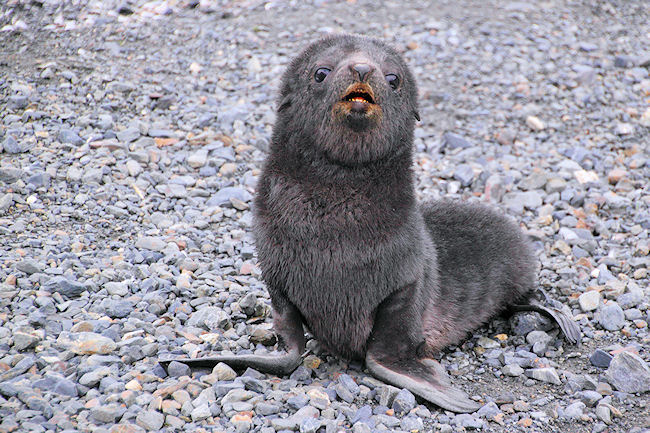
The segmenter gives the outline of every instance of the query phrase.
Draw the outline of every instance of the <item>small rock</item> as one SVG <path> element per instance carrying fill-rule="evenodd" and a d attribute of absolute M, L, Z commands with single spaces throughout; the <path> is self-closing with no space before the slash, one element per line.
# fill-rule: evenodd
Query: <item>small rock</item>
<path fill-rule="evenodd" d="M 155 431 L 161 429 L 164 423 L 165 418 L 163 414 L 159 412 L 151 410 L 144 410 L 139 413 L 136 418 L 136 424 L 146 429 Z"/>
<path fill-rule="evenodd" d="M 557 372 L 555 368 L 549 367 L 542 368 L 529 369 L 525 371 L 525 376 L 541 381 L 558 385 L 561 385 L 561 381 Z"/>
<path fill-rule="evenodd" d="M 599 324 L 605 329 L 609 331 L 616 331 L 622 328 L 625 322 L 625 318 L 624 313 L 620 306 L 616 302 L 610 301 L 599 310 Z"/>
<path fill-rule="evenodd" d="M 172 361 L 167 368 L 167 372 L 170 377 L 174 377 L 189 376 L 191 375 L 191 370 L 189 366 L 183 363 L 175 361 Z"/>
<path fill-rule="evenodd" d="M 63 128 L 59 130 L 58 138 L 61 143 L 70 144 L 77 146 L 81 146 L 85 141 L 75 132 L 67 128 Z"/>
<path fill-rule="evenodd" d="M 156 237 L 147 236 L 143 236 L 137 240 L 135 246 L 138 248 L 150 250 L 155 251 L 162 251 L 167 245 L 167 243 L 161 239 Z"/>
<path fill-rule="evenodd" d="M 600 293 L 594 290 L 590 290 L 581 294 L 578 298 L 579 303 L 580 307 L 583 312 L 592 311 L 598 308 L 600 301 Z"/>
<path fill-rule="evenodd" d="M 396 416 L 402 416 L 410 411 L 414 408 L 416 403 L 414 395 L 407 389 L 403 389 L 398 392 L 393 401 L 392 408 L 394 411 Z"/>
<path fill-rule="evenodd" d="M 32 259 L 27 258 L 22 260 L 16 264 L 16 269 L 25 273 L 29 275 L 36 273 L 41 272 L 45 269 L 45 265 L 36 261 Z"/>
<path fill-rule="evenodd" d="M 193 168 L 198 168 L 202 167 L 206 164 L 208 153 L 206 149 L 200 149 L 194 153 L 187 158 L 187 163 Z"/>
<path fill-rule="evenodd" d="M 540 131 L 544 129 L 545 129 L 545 124 L 540 119 L 535 116 L 528 116 L 526 119 L 526 125 L 534 131 Z"/>
<path fill-rule="evenodd" d="M 583 402 L 579 401 L 571 404 L 565 408 L 562 412 L 562 418 L 571 420 L 575 420 L 580 419 L 586 406 Z"/>
<path fill-rule="evenodd" d="M 608 380 L 617 390 L 632 393 L 642 393 L 650 391 L 650 368 L 644 360 L 637 355 L 626 351 L 617 354 L 612 360 L 606 373 Z"/>
<path fill-rule="evenodd" d="M 597 367 L 604 368 L 608 368 L 613 358 L 609 353 L 601 349 L 596 349 L 592 355 L 591 354 L 590 360 L 591 364 Z"/>
<path fill-rule="evenodd" d="M 442 149 L 447 148 L 452 150 L 460 148 L 467 148 L 472 147 L 472 144 L 463 137 L 457 134 L 449 132 L 443 133 L 442 144 Z"/>
<path fill-rule="evenodd" d="M 516 364 L 508 364 L 501 368 L 502 373 L 505 375 L 515 377 L 521 376 L 524 372 L 523 368 Z"/>
<path fill-rule="evenodd" d="M 219 363 L 213 368 L 212 373 L 216 375 L 218 380 L 223 381 L 229 381 L 234 380 L 237 376 L 237 374 L 231 367 L 224 363 Z"/>

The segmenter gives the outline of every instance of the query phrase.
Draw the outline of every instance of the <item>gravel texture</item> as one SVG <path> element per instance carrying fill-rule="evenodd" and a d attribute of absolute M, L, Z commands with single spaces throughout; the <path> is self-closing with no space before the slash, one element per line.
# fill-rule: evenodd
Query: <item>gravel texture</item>
<path fill-rule="evenodd" d="M 644 0 L 519 2 L 469 0 L 408 2 L 244 0 L 64 1 L 7 0 L 0 5 L 0 432 L 265 432 L 485 431 L 640 432 L 650 429 L 649 369 L 650 161 L 650 13 Z M 439 356 L 455 382 L 485 405 L 474 414 L 456 415 L 423 403 L 410 393 L 372 379 L 360 365 L 333 358 L 310 341 L 312 352 L 290 377 L 277 378 L 251 370 L 237 372 L 223 364 L 208 372 L 191 372 L 181 364 L 172 364 L 167 375 L 156 360 L 181 355 L 270 350 L 277 341 L 270 327 L 269 298 L 261 281 L 251 234 L 251 200 L 274 120 L 274 100 L 279 78 L 289 59 L 309 41 L 332 31 L 358 32 L 387 39 L 403 52 L 419 83 L 422 121 L 417 125 L 415 169 L 421 198 L 449 197 L 490 202 L 517 219 L 534 240 L 541 264 L 540 285 L 570 308 L 583 333 L 581 346 L 568 345 L 549 322 L 533 313 L 495 320 Z"/>

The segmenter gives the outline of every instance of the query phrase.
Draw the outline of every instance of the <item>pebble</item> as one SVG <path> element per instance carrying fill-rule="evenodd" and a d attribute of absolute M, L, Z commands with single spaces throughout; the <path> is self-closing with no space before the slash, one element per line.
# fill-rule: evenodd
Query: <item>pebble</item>
<path fill-rule="evenodd" d="M 601 349 L 596 349 L 593 354 L 589 358 L 592 365 L 602 368 L 607 368 L 610 364 L 613 357 L 607 352 Z"/>
<path fill-rule="evenodd" d="M 579 304 L 582 311 L 585 312 L 592 311 L 597 309 L 600 303 L 600 292 L 591 290 L 593 291 L 588 291 L 581 294 L 578 298 Z"/>
<path fill-rule="evenodd" d="M 650 391 L 650 367 L 642 358 L 635 354 L 625 351 L 623 351 L 614 356 L 606 372 L 607 377 L 609 381 L 617 390 L 632 393 L 642 393 Z"/>
<path fill-rule="evenodd" d="M 556 385 L 560 385 L 561 383 L 559 376 L 557 372 L 554 368 L 546 367 L 542 368 L 536 368 L 525 370 L 525 376 L 544 382 L 552 383 Z"/>
<path fill-rule="evenodd" d="M 610 331 L 614 331 L 618 330 L 622 328 L 625 322 L 625 318 L 624 313 L 620 306 L 615 302 L 609 302 L 600 308 L 599 313 L 599 324 L 605 329 Z"/>

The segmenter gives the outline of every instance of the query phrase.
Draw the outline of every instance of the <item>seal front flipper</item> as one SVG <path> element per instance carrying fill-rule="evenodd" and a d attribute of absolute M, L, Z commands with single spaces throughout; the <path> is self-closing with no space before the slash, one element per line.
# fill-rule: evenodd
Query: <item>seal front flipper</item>
<path fill-rule="evenodd" d="M 385 354 L 381 356 L 368 352 L 366 359 L 366 365 L 371 373 L 377 378 L 400 388 L 406 388 L 414 394 L 444 409 L 460 413 L 470 413 L 479 409 L 481 405 L 473 401 L 462 391 L 451 386 L 449 378 L 441 365 L 433 359 L 399 359 L 390 354 Z"/>
<path fill-rule="evenodd" d="M 552 299 L 541 289 L 539 291 L 543 296 L 543 300 L 531 299 L 528 304 L 519 304 L 511 305 L 507 308 L 510 312 L 535 311 L 551 319 L 556 322 L 569 342 L 576 345 L 580 340 L 580 329 L 576 322 L 573 320 L 567 307 L 559 302 Z"/>
<path fill-rule="evenodd" d="M 221 362 L 225 363 L 236 369 L 242 369 L 250 367 L 260 371 L 277 375 L 287 375 L 294 371 L 300 364 L 302 360 L 302 355 L 305 350 L 305 341 L 301 315 L 295 306 L 286 300 L 274 302 L 274 328 L 280 340 L 280 344 L 285 347 L 286 353 L 274 355 L 255 355 L 251 354 L 243 355 L 222 355 L 192 359 L 182 358 L 159 361 L 165 369 L 173 361 L 181 362 L 191 367 L 200 368 L 210 368 Z"/>
<path fill-rule="evenodd" d="M 452 386 L 450 380 L 443 367 L 437 362 L 421 355 L 429 352 L 422 330 L 422 321 L 417 319 L 421 313 L 419 306 L 422 299 L 427 297 L 428 293 L 422 293 L 423 288 L 416 282 L 405 286 L 388 296 L 377 308 L 371 336 L 369 340 L 365 359 L 366 365 L 372 375 L 381 380 L 401 388 L 405 388 L 428 401 L 448 410 L 467 413 L 477 411 L 481 406 L 472 400 L 462 391 Z"/>

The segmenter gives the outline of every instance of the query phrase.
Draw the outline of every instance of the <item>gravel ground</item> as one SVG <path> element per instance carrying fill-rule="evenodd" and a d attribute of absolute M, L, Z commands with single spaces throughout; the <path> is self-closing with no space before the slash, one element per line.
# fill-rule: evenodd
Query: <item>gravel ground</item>
<path fill-rule="evenodd" d="M 650 159 L 650 14 L 647 1 L 560 1 L 511 3 L 479 0 L 394 2 L 348 1 L 109 1 L 7 0 L 0 5 L 0 432 L 116 432 L 167 431 L 218 432 L 459 431 L 638 432 L 650 430 L 649 301 Z M 312 353 L 292 376 L 279 378 L 253 371 L 235 372 L 223 364 L 207 372 L 190 372 L 181 364 L 171 364 L 168 376 L 157 363 L 158 358 L 230 351 L 267 351 L 276 341 L 270 329 L 269 302 L 256 262 L 249 207 L 274 120 L 274 99 L 281 72 L 295 51 L 320 35 L 334 31 L 356 32 L 385 38 L 403 52 L 419 82 L 422 120 L 416 130 L 418 192 L 421 198 L 451 197 L 490 202 L 517 219 L 534 239 L 540 257 L 540 286 L 570 307 L 583 332 L 582 345 L 569 346 L 549 323 L 530 313 L 492 321 L 459 347 L 450 348 L 439 356 L 457 384 L 486 405 L 474 414 L 456 415 L 418 401 L 411 394 L 374 380 L 358 365 L 333 358 L 311 342 Z"/>

